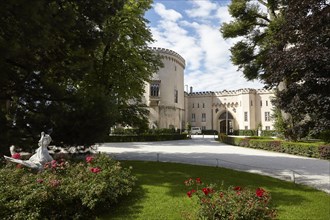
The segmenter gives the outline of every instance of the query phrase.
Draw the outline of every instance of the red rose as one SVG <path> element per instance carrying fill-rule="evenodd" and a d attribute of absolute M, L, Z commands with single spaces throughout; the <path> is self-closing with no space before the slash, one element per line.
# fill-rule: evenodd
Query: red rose
<path fill-rule="evenodd" d="M 241 187 L 239 186 L 237 186 L 233 188 L 235 191 L 241 191 Z"/>
<path fill-rule="evenodd" d="M 265 192 L 265 190 L 261 188 L 257 188 L 256 191 L 256 196 L 259 197 L 263 197 L 263 196 Z"/>
<path fill-rule="evenodd" d="M 202 182 L 200 178 L 196 178 L 196 183 L 198 184 L 202 184 Z"/>
<path fill-rule="evenodd" d="M 210 188 L 203 188 L 202 190 L 206 196 L 207 194 L 208 196 L 208 194 L 213 192 L 214 191 Z"/>
<path fill-rule="evenodd" d="M 102 171 L 101 170 L 99 167 L 94 167 L 96 168 L 90 168 L 90 171 L 94 173 L 98 173 Z"/>
<path fill-rule="evenodd" d="M 93 161 L 94 157 L 90 156 L 87 156 L 86 158 L 86 162 L 89 163 L 91 163 Z"/>
<path fill-rule="evenodd" d="M 17 159 L 21 159 L 21 155 L 18 153 L 16 153 L 12 155 L 12 158 Z"/>

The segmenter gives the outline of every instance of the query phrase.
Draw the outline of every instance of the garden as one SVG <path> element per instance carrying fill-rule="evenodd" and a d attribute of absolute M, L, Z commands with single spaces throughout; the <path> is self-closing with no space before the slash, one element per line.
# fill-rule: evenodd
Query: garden
<path fill-rule="evenodd" d="M 139 161 L 116 161 L 104 154 L 91 155 L 78 159 L 69 159 L 59 158 L 44 165 L 44 170 L 40 172 L 11 163 L 3 163 L 0 172 L 0 219 L 7 219 L 147 219 L 329 219 L 330 208 L 328 205 L 330 201 L 330 196 L 326 193 L 307 187 L 264 176 L 221 168 L 181 164 Z"/>

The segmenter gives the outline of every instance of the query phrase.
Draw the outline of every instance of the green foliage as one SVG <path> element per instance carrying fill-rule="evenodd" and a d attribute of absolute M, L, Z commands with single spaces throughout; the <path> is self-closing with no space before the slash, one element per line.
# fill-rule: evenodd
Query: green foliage
<path fill-rule="evenodd" d="M 233 0 L 229 6 L 229 13 L 235 19 L 229 23 L 223 23 L 220 30 L 224 38 L 231 38 L 242 37 L 230 50 L 232 55 L 231 59 L 234 64 L 238 66 L 239 69 L 243 71 L 244 76 L 249 80 L 260 79 L 264 79 L 270 73 L 264 68 L 265 60 L 265 56 L 268 50 L 272 47 L 271 43 L 273 40 L 273 32 L 279 25 L 272 25 L 273 22 L 278 23 L 280 11 L 279 8 L 281 1 L 267 1 L 237 0 Z M 268 14 L 262 11 L 260 7 L 266 7 L 268 10 Z"/>
<path fill-rule="evenodd" d="M 243 136 L 252 136 L 257 135 L 256 130 L 250 129 L 246 129 L 248 130 L 238 130 L 238 135 Z"/>
<path fill-rule="evenodd" d="M 324 158 L 325 159 L 330 160 L 330 146 L 320 146 L 319 148 L 319 152 L 320 158 Z"/>
<path fill-rule="evenodd" d="M 202 130 L 202 134 L 207 135 L 218 135 L 218 131 L 216 130 Z"/>
<path fill-rule="evenodd" d="M 10 164 L 0 170 L 0 182 L 2 187 L 0 189 L 0 217 L 3 219 L 85 219 L 94 215 L 98 212 L 106 210 L 110 207 L 114 206 L 120 198 L 130 193 L 135 181 L 135 177 L 131 176 L 131 170 L 120 167 L 120 163 L 113 160 L 105 155 L 98 155 L 98 156 L 86 158 L 86 162 L 66 162 L 62 160 L 56 161 L 46 164 L 44 172 L 35 173 L 28 169 Z"/>
<path fill-rule="evenodd" d="M 185 185 L 191 190 L 187 192 L 188 197 L 197 197 L 198 209 L 198 215 L 199 219 L 217 219 L 221 220 L 234 219 L 275 219 L 276 215 L 276 210 L 271 207 L 271 197 L 270 193 L 261 188 L 257 188 L 256 190 L 244 189 L 239 186 L 233 187 L 232 186 L 226 189 L 222 186 L 218 188 L 213 184 L 207 185 L 202 182 L 200 178 L 196 178 L 196 180 L 191 179 L 185 180 Z"/>
<path fill-rule="evenodd" d="M 292 116 L 287 123 L 289 124 L 287 136 L 292 139 L 298 139 L 310 135 L 318 134 L 323 131 L 330 129 L 330 98 L 328 90 L 330 83 L 328 74 L 330 70 L 329 66 L 330 58 L 329 45 L 328 41 L 329 37 L 329 17 L 327 17 L 329 10 L 329 3 L 325 0 L 304 0 L 299 2 L 293 1 L 288 1 L 288 4 L 283 13 L 283 23 L 279 25 L 279 29 L 275 35 L 277 41 L 269 52 L 266 63 L 266 68 L 272 72 L 266 80 L 267 85 L 274 87 L 283 82 L 283 89 L 277 92 L 275 105 L 285 112 Z"/>
<path fill-rule="evenodd" d="M 147 111 L 141 100 L 145 84 L 160 65 L 160 60 L 148 46 L 152 39 L 151 33 L 143 16 L 145 11 L 149 9 L 152 1 L 147 0 L 142 2 L 118 0 L 103 0 L 93 3 L 86 1 L 56 1 L 34 0 L 29 2 L 19 0 L 15 1 L 1 1 L 0 6 L 0 48 L 2 52 L 0 56 L 1 77 L 0 88 L 0 139 L 2 146 L 19 145 L 32 145 L 41 131 L 53 131 L 52 138 L 60 143 L 82 145 L 97 141 L 105 135 L 113 124 L 118 123 L 134 126 L 145 127 Z"/>
<path fill-rule="evenodd" d="M 306 186 L 261 175 L 227 169 L 219 167 L 202 166 L 174 163 L 165 163 L 145 161 L 122 161 L 124 167 L 133 167 L 132 173 L 139 178 L 133 191 L 128 197 L 115 207 L 99 218 L 103 220 L 114 219 L 134 219 L 138 220 L 153 219 L 179 219 L 194 220 L 198 219 L 197 213 L 199 205 L 195 198 L 188 198 L 186 194 L 187 188 L 182 181 L 191 177 L 199 177 L 206 183 L 213 183 L 226 189 L 230 186 L 245 186 L 250 189 L 254 189 L 261 187 L 271 193 L 272 199 L 272 203 L 278 211 L 277 219 L 281 220 L 296 219 L 330 219 L 330 208 L 329 206 L 330 198 L 329 194 Z"/>
<path fill-rule="evenodd" d="M 155 141 L 163 141 L 176 140 L 180 140 L 187 139 L 187 134 L 143 134 L 139 135 L 117 135 L 119 136 L 114 135 L 106 137 L 103 141 L 106 142 L 136 142 Z"/>
<path fill-rule="evenodd" d="M 303 156 L 308 157 L 325 159 L 329 159 L 329 151 L 330 147 L 321 143 L 313 143 L 295 142 L 291 142 L 260 137 L 249 137 L 245 138 L 233 137 L 226 136 L 221 138 L 220 141 L 229 144 L 237 146 L 253 148 L 285 153 Z"/>

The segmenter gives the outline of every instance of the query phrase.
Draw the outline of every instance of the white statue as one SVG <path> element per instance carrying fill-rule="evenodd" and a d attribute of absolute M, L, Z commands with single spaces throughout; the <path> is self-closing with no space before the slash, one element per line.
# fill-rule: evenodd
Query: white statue
<path fill-rule="evenodd" d="M 51 137 L 43 132 L 41 132 L 41 137 L 38 143 L 39 148 L 36 150 L 35 154 L 30 157 L 29 160 L 25 160 L 15 159 L 11 157 L 4 156 L 6 160 L 11 161 L 15 163 L 21 164 L 28 167 L 35 169 L 41 170 L 43 169 L 43 165 L 48 162 L 51 162 L 53 159 L 50 155 L 47 148 L 51 141 L 52 140 Z"/>

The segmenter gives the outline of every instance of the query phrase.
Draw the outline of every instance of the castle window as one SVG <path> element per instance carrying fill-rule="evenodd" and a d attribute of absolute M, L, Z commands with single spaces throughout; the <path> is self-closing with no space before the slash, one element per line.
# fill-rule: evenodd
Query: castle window
<path fill-rule="evenodd" d="M 262 106 L 262 101 L 260 101 L 260 106 Z"/>
<path fill-rule="evenodd" d="M 266 106 L 268 106 L 268 101 L 266 101 Z"/>
<path fill-rule="evenodd" d="M 244 121 L 246 121 L 247 123 L 248 119 L 248 112 L 244 112 Z"/>
<path fill-rule="evenodd" d="M 197 105 L 197 108 L 199 108 L 199 102 Z"/>
<path fill-rule="evenodd" d="M 270 126 L 265 126 L 266 131 L 267 130 L 270 130 Z"/>
<path fill-rule="evenodd" d="M 150 96 L 155 97 L 159 97 L 159 92 L 160 84 L 157 82 L 153 82 L 152 84 L 151 82 L 150 89 Z"/>
<path fill-rule="evenodd" d="M 251 106 L 253 106 L 253 101 L 251 99 Z"/>
<path fill-rule="evenodd" d="M 194 108 L 194 104 L 193 102 L 192 108 Z"/>
<path fill-rule="evenodd" d="M 202 122 L 206 122 L 206 113 L 202 113 Z"/>
<path fill-rule="evenodd" d="M 178 103 L 178 90 L 174 90 L 174 102 L 177 103 Z"/>
<path fill-rule="evenodd" d="M 265 121 L 270 121 L 270 112 L 265 112 Z"/>
<path fill-rule="evenodd" d="M 203 108 L 205 108 L 205 103 L 203 103 Z"/>
<path fill-rule="evenodd" d="M 191 121 L 194 122 L 196 121 L 196 118 L 194 112 L 192 115 Z"/>

